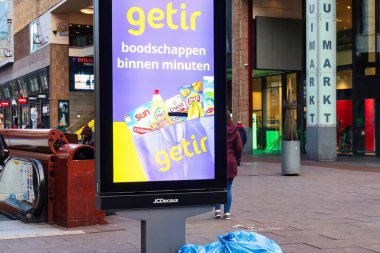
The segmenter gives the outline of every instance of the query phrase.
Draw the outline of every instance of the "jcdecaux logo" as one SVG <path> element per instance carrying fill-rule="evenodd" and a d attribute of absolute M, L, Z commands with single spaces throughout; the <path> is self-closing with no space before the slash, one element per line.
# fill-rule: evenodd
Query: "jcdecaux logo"
<path fill-rule="evenodd" d="M 154 204 L 160 204 L 173 203 L 177 203 L 179 202 L 178 199 L 168 199 L 158 198 L 154 200 L 153 203 Z"/>

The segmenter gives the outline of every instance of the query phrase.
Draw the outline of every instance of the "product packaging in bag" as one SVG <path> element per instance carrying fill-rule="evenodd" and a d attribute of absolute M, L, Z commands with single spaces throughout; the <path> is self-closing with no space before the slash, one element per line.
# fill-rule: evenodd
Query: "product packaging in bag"
<path fill-rule="evenodd" d="M 213 115 L 215 106 L 214 103 L 214 77 L 212 76 L 204 76 L 203 79 L 203 100 L 202 104 L 205 115 Z"/>
<path fill-rule="evenodd" d="M 160 95 L 159 90 L 155 90 L 154 93 L 151 104 L 150 112 L 151 111 L 151 121 L 150 127 L 155 130 L 168 126 L 172 124 L 172 122 L 168 114 L 168 110 L 165 102 L 161 96 Z"/>
<path fill-rule="evenodd" d="M 133 138 L 135 146 L 140 162 L 149 181 L 193 180 L 214 179 L 215 174 L 214 169 L 214 116 L 208 116 L 168 126 Z"/>
<path fill-rule="evenodd" d="M 204 116 L 204 114 L 202 106 L 202 96 L 203 98 L 202 89 L 202 85 L 203 87 L 202 81 L 199 81 L 195 82 L 191 85 L 187 85 L 180 88 L 179 91 L 181 96 L 184 100 L 188 107 L 188 117 L 187 119 L 189 120 L 197 118 Z"/>
<path fill-rule="evenodd" d="M 125 122 L 127 125 L 133 136 L 145 134 L 146 133 L 152 131 L 152 129 L 150 125 L 151 123 L 151 114 L 150 110 L 151 106 L 151 102 L 150 101 L 146 103 L 137 108 L 126 115 L 125 116 Z"/>
<path fill-rule="evenodd" d="M 182 98 L 179 94 L 175 96 L 166 100 L 165 102 L 167 106 L 168 112 L 187 112 L 188 110 L 188 108 L 186 104 Z"/>
<path fill-rule="evenodd" d="M 167 106 L 169 116 L 173 123 L 174 124 L 180 123 L 186 121 L 188 113 L 187 115 L 188 108 L 186 104 L 183 100 L 181 96 L 179 94 L 165 101 L 165 102 Z"/>

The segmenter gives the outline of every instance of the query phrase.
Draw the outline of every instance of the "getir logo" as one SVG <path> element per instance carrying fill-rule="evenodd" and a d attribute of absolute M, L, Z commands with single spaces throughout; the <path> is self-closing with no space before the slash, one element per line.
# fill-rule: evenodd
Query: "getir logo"
<path fill-rule="evenodd" d="M 197 28 L 197 17 L 201 16 L 202 12 L 200 11 L 195 11 L 191 13 L 187 13 L 185 3 L 180 3 L 179 9 L 173 7 L 173 3 L 168 2 L 165 9 L 153 8 L 146 13 L 141 7 L 135 6 L 128 9 L 126 16 L 128 23 L 134 27 L 128 30 L 129 33 L 135 36 L 139 36 L 143 34 L 147 25 L 154 29 L 160 29 L 166 26 L 172 30 L 176 30 L 180 29 L 186 31 L 190 29 L 195 31 Z M 178 16 L 180 20 L 177 24 L 173 20 L 173 16 Z"/>
<path fill-rule="evenodd" d="M 153 202 L 153 204 L 158 204 L 173 203 L 177 203 L 179 202 L 178 199 L 169 199 L 157 198 L 159 199 L 155 199 Z"/>

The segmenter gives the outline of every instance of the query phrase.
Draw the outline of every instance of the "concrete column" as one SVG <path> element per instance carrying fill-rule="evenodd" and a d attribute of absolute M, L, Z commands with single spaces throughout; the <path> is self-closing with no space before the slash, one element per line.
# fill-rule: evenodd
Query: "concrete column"
<path fill-rule="evenodd" d="M 306 7 L 306 70 L 307 80 L 306 85 L 307 129 L 306 150 L 309 159 L 320 161 L 332 161 L 336 160 L 337 133 L 336 130 L 336 1 L 326 0 L 307 0 Z"/>
<path fill-rule="evenodd" d="M 250 95 L 249 92 L 249 78 L 251 78 L 251 74 L 249 72 L 249 47 L 252 45 L 249 45 L 249 24 L 253 20 L 249 20 L 250 15 L 249 15 L 252 10 L 250 7 L 249 0 L 232 0 L 232 108 L 233 118 L 235 122 L 238 120 L 242 120 L 244 126 L 249 127 L 249 110 L 252 106 L 249 102 Z"/>

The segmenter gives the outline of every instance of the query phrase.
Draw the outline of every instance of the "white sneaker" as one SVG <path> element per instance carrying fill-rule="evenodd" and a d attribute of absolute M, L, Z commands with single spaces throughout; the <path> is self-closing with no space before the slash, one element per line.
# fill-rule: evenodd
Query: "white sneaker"
<path fill-rule="evenodd" d="M 214 217 L 214 218 L 218 219 L 221 218 L 221 211 L 222 210 L 219 209 L 215 210 Z"/>
<path fill-rule="evenodd" d="M 231 218 L 231 214 L 229 213 L 224 213 L 223 218 L 226 220 L 230 220 Z"/>

